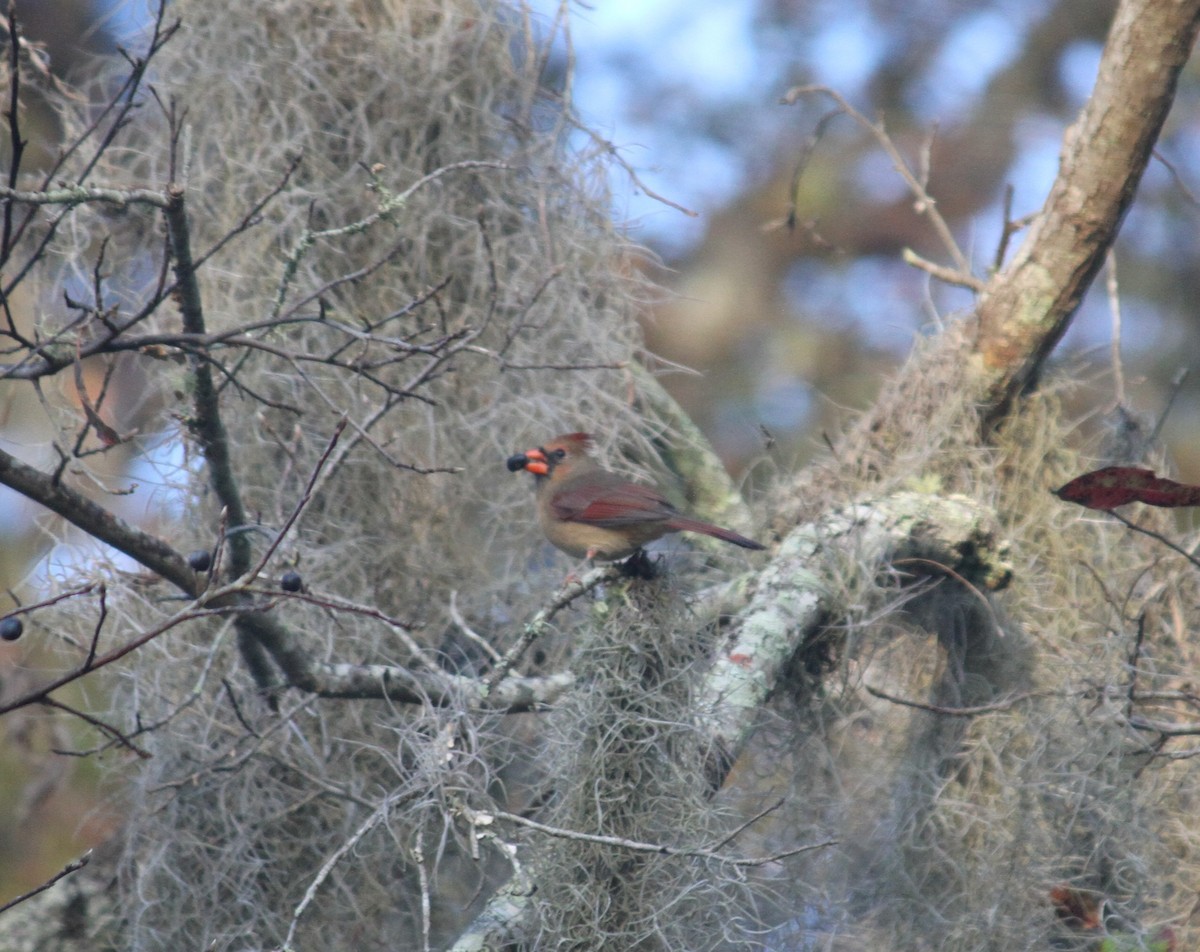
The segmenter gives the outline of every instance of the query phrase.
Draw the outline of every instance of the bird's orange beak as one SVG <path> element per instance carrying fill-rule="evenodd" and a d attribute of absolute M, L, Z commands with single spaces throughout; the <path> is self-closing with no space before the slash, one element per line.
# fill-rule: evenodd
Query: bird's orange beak
<path fill-rule="evenodd" d="M 544 452 L 539 449 L 531 449 L 525 453 L 512 456 L 507 460 L 506 465 L 510 472 L 516 472 L 520 470 L 525 470 L 534 474 L 543 476 L 549 474 L 549 466 Z"/>

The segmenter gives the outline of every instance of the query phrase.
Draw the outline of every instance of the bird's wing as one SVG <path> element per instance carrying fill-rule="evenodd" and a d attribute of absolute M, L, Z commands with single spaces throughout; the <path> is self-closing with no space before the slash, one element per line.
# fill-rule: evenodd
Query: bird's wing
<path fill-rule="evenodd" d="M 653 488 L 617 479 L 613 481 L 605 480 L 577 486 L 566 485 L 552 496 L 550 504 L 554 514 L 559 519 L 602 527 L 613 528 L 635 524 L 670 519 L 677 511 Z"/>

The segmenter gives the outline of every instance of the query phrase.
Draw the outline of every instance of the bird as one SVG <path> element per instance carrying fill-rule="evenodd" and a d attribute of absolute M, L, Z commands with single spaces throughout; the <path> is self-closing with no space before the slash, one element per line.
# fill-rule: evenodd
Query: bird
<path fill-rule="evenodd" d="M 747 549 L 763 550 L 763 545 L 733 531 L 680 513 L 656 488 L 633 482 L 603 468 L 590 452 L 592 437 L 583 431 L 557 436 L 543 445 L 509 457 L 506 463 L 509 472 L 527 471 L 534 475 L 539 521 L 545 535 L 553 545 L 574 557 L 613 562 L 623 560 L 639 551 L 646 544 L 666 534 L 681 531 L 701 533 Z"/>

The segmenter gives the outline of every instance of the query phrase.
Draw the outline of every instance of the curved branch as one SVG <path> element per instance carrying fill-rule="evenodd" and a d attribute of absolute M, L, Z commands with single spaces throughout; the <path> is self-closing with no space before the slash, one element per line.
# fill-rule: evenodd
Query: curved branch
<path fill-rule="evenodd" d="M 844 564 L 857 564 L 868 577 L 900 561 L 916 557 L 943 565 L 972 583 L 994 591 L 1005 586 L 1012 574 L 995 516 L 964 496 L 939 497 L 906 491 L 890 497 L 836 511 L 818 524 L 801 526 L 784 541 L 771 563 L 758 577 L 755 595 L 727 636 L 699 693 L 704 725 L 731 765 L 753 729 L 762 704 L 774 689 L 788 662 L 810 637 L 849 611 L 849 606 L 832 604 L 829 593 L 837 588 L 828 553 L 848 552 Z"/>

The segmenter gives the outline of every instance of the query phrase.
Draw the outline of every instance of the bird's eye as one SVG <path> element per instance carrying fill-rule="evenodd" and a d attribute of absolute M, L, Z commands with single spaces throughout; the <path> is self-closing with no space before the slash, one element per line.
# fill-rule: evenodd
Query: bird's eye
<path fill-rule="evenodd" d="M 560 460 L 566 457 L 566 452 L 563 448 L 558 448 L 552 454 L 555 459 Z"/>

